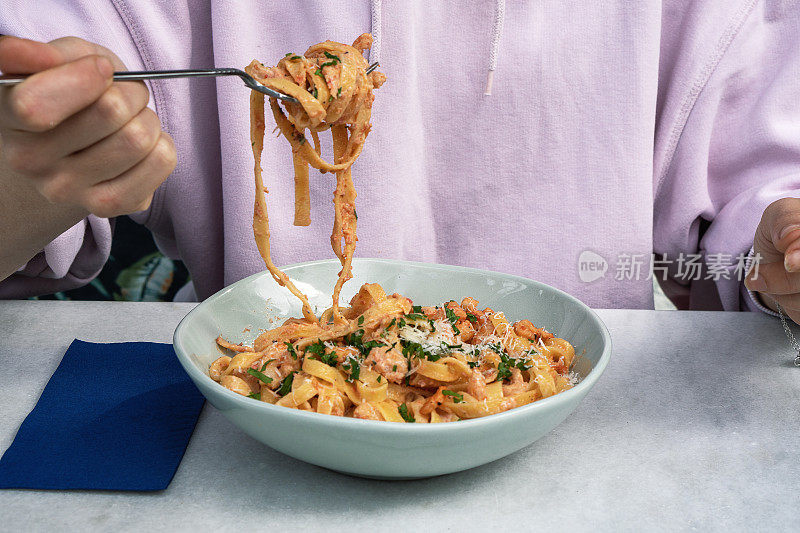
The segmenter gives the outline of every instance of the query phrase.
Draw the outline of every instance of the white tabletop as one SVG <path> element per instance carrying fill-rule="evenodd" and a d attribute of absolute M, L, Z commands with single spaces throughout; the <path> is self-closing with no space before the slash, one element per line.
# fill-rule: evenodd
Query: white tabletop
<path fill-rule="evenodd" d="M 572 416 L 537 443 L 506 458 L 470 471 L 425 480 L 400 482 L 375 481 L 350 477 L 297 461 L 272 450 L 243 434 L 207 404 L 178 471 L 169 489 L 156 493 L 25 491 L 0 490 L 0 530 L 198 530 L 243 531 L 272 530 L 427 530 L 431 531 L 542 530 L 797 530 L 800 526 L 800 370 L 791 364 L 792 355 L 777 319 L 756 314 L 737 313 L 601 310 L 599 314 L 611 330 L 615 350 L 605 374 Z M 0 450 L 6 450 L 73 338 L 99 342 L 146 340 L 168 342 L 176 324 L 192 306 L 185 304 L 70 302 L 0 302 L 0 322 L 3 326 L 2 365 L 6 382 L 0 388 Z"/>

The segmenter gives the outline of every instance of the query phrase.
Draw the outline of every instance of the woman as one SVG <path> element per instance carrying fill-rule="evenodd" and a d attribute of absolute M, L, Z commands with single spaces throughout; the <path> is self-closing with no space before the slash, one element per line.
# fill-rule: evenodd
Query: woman
<path fill-rule="evenodd" d="M 100 270 L 108 254 L 114 217 L 127 214 L 151 230 L 162 252 L 185 261 L 194 282 L 178 295 L 184 299 L 204 298 L 226 285 L 263 268 L 250 228 L 253 192 L 247 111 L 248 93 L 237 80 L 202 81 L 174 80 L 145 85 L 110 82 L 111 70 L 243 66 L 255 57 L 268 64 L 326 38 L 347 42 L 366 30 L 376 37 L 370 60 L 379 60 L 389 80 L 376 94 L 372 133 L 355 168 L 361 238 L 358 255 L 460 264 L 529 276 L 563 289 L 596 307 L 652 308 L 650 269 L 667 273 L 666 290 L 681 308 L 717 306 L 731 311 L 763 307 L 737 276 L 751 247 L 764 259 L 752 288 L 763 292 L 766 306 L 779 301 L 796 322 L 800 314 L 800 200 L 792 199 L 800 185 L 800 144 L 798 7 L 766 0 L 567 3 L 555 1 L 395 3 L 338 1 L 288 3 L 236 2 L 129 4 L 116 0 L 4 2 L 0 33 L 38 40 L 0 39 L 0 71 L 37 74 L 23 84 L 0 92 L 0 206 L 0 233 L 5 247 L 0 266 L 0 297 L 22 297 L 86 284 Z M 331 175 L 312 177 L 312 227 L 291 226 L 292 168 L 286 141 L 267 141 L 263 160 L 272 214 L 273 252 L 276 265 L 329 257 Z M 686 257 L 703 254 L 706 268 L 687 277 Z"/>

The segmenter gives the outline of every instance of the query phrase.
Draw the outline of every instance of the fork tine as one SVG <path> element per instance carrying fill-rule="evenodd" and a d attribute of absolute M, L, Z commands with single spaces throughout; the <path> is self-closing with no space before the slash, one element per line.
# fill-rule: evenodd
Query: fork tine
<path fill-rule="evenodd" d="M 293 103 L 300 103 L 295 98 L 279 92 L 262 85 L 254 80 L 253 84 L 246 83 L 247 86 L 253 90 L 260 92 L 270 97 Z"/>
<path fill-rule="evenodd" d="M 261 84 L 246 72 L 238 69 L 230 69 L 232 74 L 239 76 L 244 81 L 245 85 L 251 89 L 264 94 L 268 96 L 292 103 L 298 103 L 298 101 L 293 97 L 284 94 L 269 88 Z"/>
<path fill-rule="evenodd" d="M 288 102 L 297 103 L 299 102 L 295 98 L 266 87 L 261 84 L 246 72 L 235 69 L 238 76 L 243 79 L 246 85 L 253 90 L 260 92 L 268 96 L 276 98 Z M 367 74 L 371 73 L 381 65 L 377 62 L 370 64 L 366 71 Z"/>

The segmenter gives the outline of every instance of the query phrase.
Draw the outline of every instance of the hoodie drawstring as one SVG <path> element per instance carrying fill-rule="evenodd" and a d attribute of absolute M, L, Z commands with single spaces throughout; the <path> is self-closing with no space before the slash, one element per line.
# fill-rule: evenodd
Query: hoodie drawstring
<path fill-rule="evenodd" d="M 503 29 L 505 12 L 505 0 L 496 0 L 494 24 L 493 24 L 491 44 L 489 59 L 489 65 L 486 86 L 484 94 L 488 96 L 492 94 L 493 76 L 497 65 L 501 38 Z M 370 50 L 369 63 L 380 62 L 381 48 L 381 30 L 382 0 L 370 0 L 371 16 L 371 32 L 373 39 L 373 43 Z"/>
<path fill-rule="evenodd" d="M 380 62 L 381 42 L 381 19 L 382 9 L 381 0 L 371 0 L 370 6 L 371 8 L 371 32 L 373 40 L 369 55 L 369 61 L 370 63 Z"/>
<path fill-rule="evenodd" d="M 505 10 L 505 0 L 496 0 L 495 17 L 492 34 L 491 46 L 489 60 L 489 67 L 486 86 L 484 94 L 488 96 L 492 93 L 493 76 L 497 65 L 501 37 L 503 29 Z"/>

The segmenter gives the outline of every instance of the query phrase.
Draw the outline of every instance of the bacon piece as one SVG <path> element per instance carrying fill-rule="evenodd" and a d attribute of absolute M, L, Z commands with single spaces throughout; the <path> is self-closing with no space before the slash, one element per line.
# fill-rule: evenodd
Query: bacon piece
<path fill-rule="evenodd" d="M 527 319 L 525 320 L 520 320 L 514 324 L 514 331 L 518 336 L 523 337 L 535 342 L 539 339 L 546 340 L 553 338 L 555 336 L 543 328 L 536 327 Z"/>

